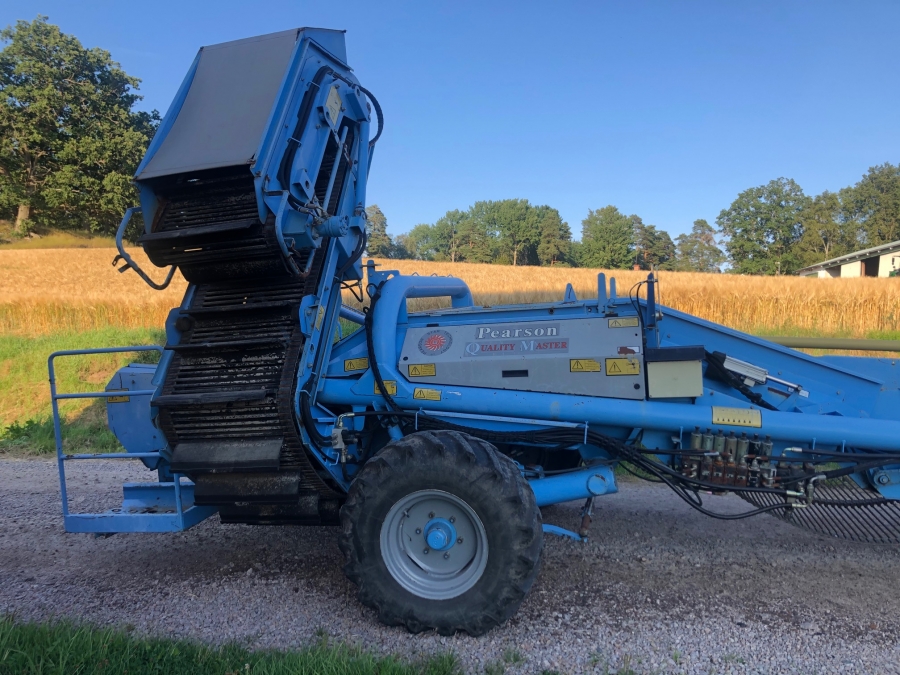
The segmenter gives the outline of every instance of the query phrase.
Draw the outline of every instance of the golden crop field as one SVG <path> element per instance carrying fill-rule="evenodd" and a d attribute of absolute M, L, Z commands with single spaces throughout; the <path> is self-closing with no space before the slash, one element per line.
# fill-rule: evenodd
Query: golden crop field
<path fill-rule="evenodd" d="M 674 272 L 660 273 L 662 304 L 744 331 L 771 334 L 818 335 L 864 337 L 876 332 L 894 332 L 900 329 L 900 279 L 823 279 L 792 277 L 754 277 Z M 179 275 L 163 293 L 150 289 L 133 272 L 119 273 L 110 265 L 115 252 L 110 249 L 43 249 L 35 250 L 0 250 L 0 333 L 34 335 L 92 330 L 112 326 L 124 328 L 161 328 L 169 310 L 179 304 L 186 284 Z M 562 299 L 566 283 L 572 283 L 580 298 L 597 295 L 596 270 L 380 260 L 381 269 L 396 269 L 404 273 L 451 275 L 466 280 L 478 303 L 489 305 Z M 620 270 L 606 273 L 616 277 L 620 296 L 647 273 Z M 139 249 L 132 255 L 160 281 L 165 270 L 153 268 Z"/>

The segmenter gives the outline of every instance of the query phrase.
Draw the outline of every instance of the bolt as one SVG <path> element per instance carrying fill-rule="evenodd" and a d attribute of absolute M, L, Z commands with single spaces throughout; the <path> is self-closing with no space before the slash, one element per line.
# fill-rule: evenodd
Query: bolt
<path fill-rule="evenodd" d="M 885 474 L 881 474 L 877 476 L 877 482 L 881 485 L 887 485 L 890 481 L 889 477 Z"/>
<path fill-rule="evenodd" d="M 429 553 L 429 549 L 427 548 L 426 547 L 423 551 L 424 554 L 428 554 Z"/>
<path fill-rule="evenodd" d="M 417 528 L 415 531 L 416 534 L 418 535 L 422 533 L 422 532 L 421 528 Z"/>
<path fill-rule="evenodd" d="M 449 553 L 444 553 L 444 559 L 449 559 Z"/>
<path fill-rule="evenodd" d="M 435 513 L 434 512 L 430 512 L 428 516 L 429 518 L 433 518 L 435 517 Z"/>
<path fill-rule="evenodd" d="M 450 516 L 449 521 L 450 523 L 454 523 L 455 521 L 455 517 Z"/>
<path fill-rule="evenodd" d="M 457 539 L 457 544 L 462 544 L 463 542 L 463 537 L 462 539 L 461 537 Z"/>

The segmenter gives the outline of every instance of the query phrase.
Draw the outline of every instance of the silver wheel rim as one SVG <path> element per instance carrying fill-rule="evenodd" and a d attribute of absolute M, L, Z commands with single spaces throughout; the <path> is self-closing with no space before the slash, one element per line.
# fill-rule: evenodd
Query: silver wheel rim
<path fill-rule="evenodd" d="M 436 600 L 445 600 L 459 596 L 474 586 L 484 573 L 488 556 L 487 534 L 480 518 L 466 502 L 452 494 L 439 490 L 423 490 L 412 493 L 401 499 L 390 509 L 382 525 L 380 536 L 381 554 L 389 573 L 403 588 L 419 597 Z"/>

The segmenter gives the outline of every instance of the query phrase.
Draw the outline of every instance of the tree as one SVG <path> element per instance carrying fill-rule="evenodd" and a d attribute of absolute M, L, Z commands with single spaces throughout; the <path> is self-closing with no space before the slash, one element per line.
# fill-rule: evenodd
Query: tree
<path fill-rule="evenodd" d="M 496 232 L 499 240 L 498 244 L 503 256 L 509 260 L 514 267 L 521 263 L 537 262 L 529 259 L 535 257 L 537 247 L 540 241 L 539 215 L 526 199 L 509 199 L 495 202 L 489 202 L 486 211 L 490 224 L 490 229 Z"/>
<path fill-rule="evenodd" d="M 125 208 L 135 203 L 137 194 L 130 180 L 159 122 L 158 113 L 134 112 L 132 108 L 142 98 L 136 94 L 140 80 L 126 74 L 104 49 L 85 49 L 75 37 L 64 34 L 43 15 L 31 22 L 20 21 L 0 32 L 0 41 L 7 43 L 0 53 L 0 211 L 15 213 L 17 231 L 24 234 L 35 222 L 62 227 L 75 227 L 97 232 L 113 232 Z"/>
<path fill-rule="evenodd" d="M 810 201 L 796 182 L 790 179 L 778 178 L 765 185 L 749 189 L 740 193 L 735 201 L 717 217 L 716 222 L 722 232 L 728 238 L 725 245 L 732 264 L 732 271 L 744 274 L 791 274 L 801 266 L 796 246 L 802 234 L 802 215 Z"/>
<path fill-rule="evenodd" d="M 582 222 L 582 242 L 579 261 L 582 266 L 612 269 L 619 269 L 631 267 L 634 261 L 634 236 L 632 219 L 622 214 L 615 206 L 610 205 L 601 209 L 589 211 L 587 216 Z"/>
<path fill-rule="evenodd" d="M 845 216 L 862 234 L 862 245 L 872 247 L 900 239 L 900 167 L 886 163 L 871 168 L 856 185 L 841 190 L 840 197 L 843 204 Z"/>
<path fill-rule="evenodd" d="M 633 222 L 635 249 L 635 262 L 642 270 L 663 269 L 669 269 L 674 262 L 675 254 L 675 246 L 670 236 L 667 232 L 658 229 L 653 225 L 645 225 L 640 217 L 635 214 L 629 217 Z"/>
<path fill-rule="evenodd" d="M 463 218 L 459 222 L 457 227 L 458 247 L 455 259 L 458 261 L 480 263 L 493 263 L 498 262 L 499 252 L 493 201 L 479 201 L 470 207 Z"/>
<path fill-rule="evenodd" d="M 538 262 L 542 265 L 568 264 L 571 248 L 571 231 L 569 226 L 561 217 L 558 210 L 545 205 L 535 207 L 540 239 L 537 249 Z"/>
<path fill-rule="evenodd" d="M 797 251 L 802 265 L 810 265 L 848 253 L 859 248 L 858 235 L 858 224 L 843 217 L 844 208 L 837 193 L 826 191 L 812 200 L 802 214 L 803 233 L 797 245 Z"/>
<path fill-rule="evenodd" d="M 681 234 L 676 239 L 676 261 L 673 268 L 685 271 L 712 272 L 720 272 L 720 267 L 726 260 L 726 256 L 717 245 L 714 228 L 704 219 L 699 219 L 694 221 L 690 234 Z"/>
<path fill-rule="evenodd" d="M 371 257 L 392 258 L 394 251 L 394 245 L 392 239 L 386 232 L 387 224 L 386 217 L 378 206 L 374 204 L 366 208 L 368 227 L 367 255 Z"/>
<path fill-rule="evenodd" d="M 434 243 L 433 246 L 440 256 L 431 259 L 441 259 L 455 262 L 460 258 L 461 235 L 461 226 L 469 217 L 466 211 L 452 210 L 437 220 L 432 229 L 431 238 Z"/>

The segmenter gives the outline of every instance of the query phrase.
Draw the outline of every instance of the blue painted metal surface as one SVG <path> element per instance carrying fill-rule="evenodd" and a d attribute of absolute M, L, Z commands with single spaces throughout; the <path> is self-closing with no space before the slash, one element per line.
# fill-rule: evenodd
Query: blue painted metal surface
<path fill-rule="evenodd" d="M 442 518 L 432 518 L 425 526 L 423 532 L 424 537 L 427 544 L 432 550 L 439 551 L 445 551 L 450 549 L 455 545 L 457 537 L 457 532 L 453 523 L 446 519 Z"/>
<path fill-rule="evenodd" d="M 547 524 L 543 524 L 542 529 L 545 534 L 551 534 L 581 542 L 586 540 L 578 534 L 574 532 L 558 526 Z"/>
<path fill-rule="evenodd" d="M 555 476 L 530 480 L 529 483 L 535 495 L 538 506 L 544 506 L 563 502 L 615 493 L 618 489 L 613 471 L 609 466 L 596 466 L 582 470 Z"/>

